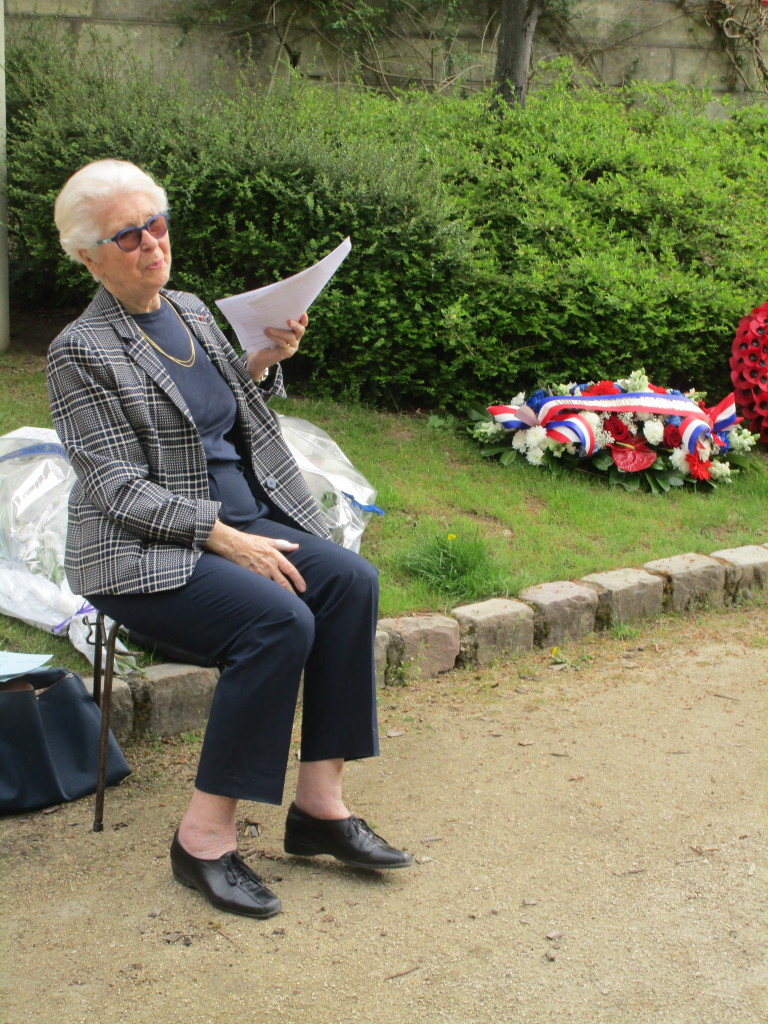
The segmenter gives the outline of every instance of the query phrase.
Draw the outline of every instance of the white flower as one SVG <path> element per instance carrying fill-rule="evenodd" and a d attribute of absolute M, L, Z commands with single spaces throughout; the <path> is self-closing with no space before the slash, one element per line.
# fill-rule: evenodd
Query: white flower
<path fill-rule="evenodd" d="M 490 441 L 499 438 L 506 433 L 506 429 L 496 421 L 487 420 L 477 423 L 472 430 L 472 436 L 476 439 L 482 441 Z"/>
<path fill-rule="evenodd" d="M 739 425 L 735 425 L 728 433 L 728 437 L 731 449 L 734 453 L 744 452 L 748 452 L 755 444 L 759 438 L 759 434 L 754 434 Z"/>
<path fill-rule="evenodd" d="M 601 417 L 596 412 L 585 411 L 580 414 L 585 421 L 589 424 L 593 431 L 597 430 L 601 427 L 602 421 Z"/>
<path fill-rule="evenodd" d="M 696 453 L 700 461 L 707 461 L 711 458 L 712 445 L 708 439 L 704 438 L 697 443 L 696 449 Z"/>
<path fill-rule="evenodd" d="M 526 448 L 526 438 L 527 430 L 518 429 L 514 433 L 512 441 L 512 445 L 515 450 L 522 453 Z"/>
<path fill-rule="evenodd" d="M 530 450 L 542 446 L 547 439 L 546 429 L 541 426 L 534 426 L 529 428 L 525 431 L 526 443 L 526 448 Z"/>
<path fill-rule="evenodd" d="M 595 443 L 595 449 L 596 451 L 614 443 L 614 438 L 606 431 L 601 427 L 594 431 Z"/>
<path fill-rule="evenodd" d="M 692 388 L 687 391 L 683 394 L 692 401 L 697 403 L 705 400 L 707 396 L 707 391 L 698 391 Z"/>
<path fill-rule="evenodd" d="M 628 392 L 640 392 L 649 390 L 649 380 L 643 368 L 632 372 L 628 378 L 616 381 L 619 386 Z"/>
<path fill-rule="evenodd" d="M 511 399 L 509 405 L 514 406 L 519 406 L 525 402 L 525 393 L 521 392 Z"/>
<path fill-rule="evenodd" d="M 662 421 L 656 417 L 646 421 L 643 427 L 643 434 L 650 445 L 659 445 L 663 442 L 664 427 Z"/>
<path fill-rule="evenodd" d="M 687 452 L 682 448 L 675 448 L 670 455 L 670 460 L 673 466 L 684 475 L 690 475 L 690 468 L 687 461 Z"/>
<path fill-rule="evenodd" d="M 575 389 L 574 394 L 580 394 L 580 391 L 577 385 L 572 382 L 565 384 L 556 384 L 551 387 L 552 394 L 556 396 L 565 396 L 571 394 L 571 389 Z"/>
<path fill-rule="evenodd" d="M 728 482 L 732 482 L 731 477 L 731 466 L 726 462 L 717 460 L 713 460 L 709 468 L 710 477 L 713 479 L 719 479 Z"/>
<path fill-rule="evenodd" d="M 544 453 L 540 447 L 533 447 L 527 451 L 526 456 L 527 461 L 534 466 L 538 466 L 542 464 Z"/>

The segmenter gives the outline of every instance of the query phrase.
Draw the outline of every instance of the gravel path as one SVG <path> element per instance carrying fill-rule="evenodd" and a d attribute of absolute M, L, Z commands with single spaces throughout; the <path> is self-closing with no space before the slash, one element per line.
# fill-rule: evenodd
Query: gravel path
<path fill-rule="evenodd" d="M 108 794 L 105 833 L 90 833 L 90 799 L 48 813 L 0 819 L 2 898 L 0 923 L 0 1023 L 67 1024 L 257 1022 L 261 1024 L 543 1024 L 552 1020 L 582 1024 L 764 1024 L 768 1016 L 766 957 L 766 816 L 768 676 L 768 606 L 755 605 L 725 613 L 663 619 L 623 640 L 593 638 L 561 648 L 568 663 L 556 666 L 548 653 L 538 652 L 483 672 L 461 672 L 381 695 L 382 758 L 348 765 L 348 797 L 357 813 L 417 857 L 414 869 L 371 876 L 321 860 L 300 861 L 281 852 L 282 810 L 242 804 L 242 848 L 283 899 L 284 914 L 261 924 L 218 913 L 172 880 L 166 853 L 193 776 L 197 745 L 191 741 L 130 747 L 134 776 Z"/>

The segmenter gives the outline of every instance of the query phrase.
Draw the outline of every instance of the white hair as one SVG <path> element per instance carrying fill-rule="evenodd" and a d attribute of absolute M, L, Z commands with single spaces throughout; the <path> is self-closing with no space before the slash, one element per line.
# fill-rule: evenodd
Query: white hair
<path fill-rule="evenodd" d="M 87 164 L 70 177 L 59 193 L 54 205 L 54 219 L 59 232 L 61 246 L 71 259 L 80 262 L 79 250 L 92 248 L 103 236 L 103 213 L 108 201 L 121 196 L 138 193 L 145 196 L 161 213 L 168 209 L 166 193 L 149 175 L 130 162 L 112 159 L 104 159 Z"/>

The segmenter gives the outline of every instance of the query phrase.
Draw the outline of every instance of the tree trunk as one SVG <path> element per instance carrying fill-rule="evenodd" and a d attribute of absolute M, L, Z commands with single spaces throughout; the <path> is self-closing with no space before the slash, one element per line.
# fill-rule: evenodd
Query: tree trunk
<path fill-rule="evenodd" d="M 500 0 L 500 21 L 499 44 L 495 76 L 495 89 L 497 100 L 502 100 L 511 105 L 524 106 L 527 90 L 532 48 L 536 28 L 539 17 L 546 9 L 548 0 Z"/>

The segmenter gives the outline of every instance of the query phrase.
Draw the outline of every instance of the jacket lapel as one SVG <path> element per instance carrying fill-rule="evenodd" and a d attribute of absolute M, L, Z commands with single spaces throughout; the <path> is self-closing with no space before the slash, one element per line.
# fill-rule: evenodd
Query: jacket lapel
<path fill-rule="evenodd" d="M 133 319 L 110 293 L 102 287 L 97 294 L 91 307 L 95 312 L 105 314 L 109 319 L 110 325 L 122 339 L 126 354 L 137 363 L 181 411 L 194 427 L 194 421 L 182 394 Z"/>

